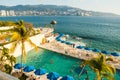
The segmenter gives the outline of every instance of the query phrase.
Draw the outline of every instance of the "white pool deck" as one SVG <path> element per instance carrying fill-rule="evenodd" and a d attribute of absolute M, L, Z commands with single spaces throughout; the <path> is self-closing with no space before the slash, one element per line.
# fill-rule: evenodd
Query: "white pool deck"
<path fill-rule="evenodd" d="M 95 58 L 96 56 L 97 58 L 97 53 L 93 52 L 94 51 L 89 51 L 82 49 L 77 49 L 72 47 L 72 46 L 59 42 L 55 40 L 53 40 L 53 41 L 49 43 L 41 44 L 39 47 L 52 51 L 62 54 L 73 57 L 80 59 L 86 60 Z M 113 65 L 118 69 L 120 69 L 120 57 L 114 57 L 114 60 L 112 61 L 106 62 L 109 64 Z"/>

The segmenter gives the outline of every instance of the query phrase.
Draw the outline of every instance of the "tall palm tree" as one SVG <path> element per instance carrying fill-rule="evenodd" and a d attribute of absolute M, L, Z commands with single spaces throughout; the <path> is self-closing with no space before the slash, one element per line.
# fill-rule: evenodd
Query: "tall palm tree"
<path fill-rule="evenodd" d="M 98 57 L 90 60 L 85 61 L 85 65 L 91 66 L 89 67 L 96 72 L 97 76 L 97 80 L 102 80 L 100 79 L 105 78 L 109 80 L 115 80 L 114 75 L 116 72 L 116 71 L 115 67 L 106 63 L 108 61 L 106 60 L 110 60 L 110 59 L 106 59 L 105 55 L 102 54 L 98 54 Z"/>
<path fill-rule="evenodd" d="M 31 30 L 30 29 L 32 28 L 27 28 L 24 26 L 24 22 L 22 20 L 18 23 L 16 24 L 18 24 L 18 28 L 15 29 L 15 32 L 13 32 L 13 36 L 12 36 L 10 41 L 14 41 L 10 50 L 12 52 L 14 52 L 15 48 L 16 48 L 18 43 L 22 44 L 21 51 L 22 49 L 21 60 L 21 65 L 22 63 L 22 62 L 23 56 L 25 61 L 26 57 L 26 53 L 25 44 L 23 43 L 28 42 L 29 42 L 31 46 L 32 46 L 37 50 L 38 50 L 37 46 L 30 40 L 30 34 L 31 36 L 30 32 Z"/>

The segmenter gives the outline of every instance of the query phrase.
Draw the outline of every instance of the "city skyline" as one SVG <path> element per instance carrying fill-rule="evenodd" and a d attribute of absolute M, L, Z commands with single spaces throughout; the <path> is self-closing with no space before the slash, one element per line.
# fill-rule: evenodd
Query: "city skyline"
<path fill-rule="evenodd" d="M 41 4 L 48 5 L 61 5 L 74 7 L 86 10 L 89 10 L 103 12 L 108 12 L 118 14 L 120 15 L 120 5 L 119 7 L 120 0 L 64 0 L 66 1 L 60 0 L 55 1 L 57 0 L 36 0 L 32 1 L 28 0 L 23 0 L 15 1 L 17 0 L 12 0 L 8 2 L 7 0 L 1 0 L 0 3 L 2 5 L 8 6 L 23 5 L 37 5 Z"/>

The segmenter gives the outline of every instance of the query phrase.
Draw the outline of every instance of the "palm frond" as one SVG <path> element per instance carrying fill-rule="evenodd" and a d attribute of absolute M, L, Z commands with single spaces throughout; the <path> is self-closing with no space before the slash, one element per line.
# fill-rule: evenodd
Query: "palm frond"
<path fill-rule="evenodd" d="M 116 70 L 114 66 L 112 65 L 108 65 L 113 74 L 116 74 Z"/>
<path fill-rule="evenodd" d="M 14 43 L 13 41 L 11 48 L 10 49 L 10 53 L 13 53 L 15 50 L 17 46 L 18 42 L 19 41 L 15 41 Z"/>
<path fill-rule="evenodd" d="M 27 39 L 27 42 L 33 47 L 34 47 L 36 51 L 38 51 L 38 47 L 29 39 Z"/>
<path fill-rule="evenodd" d="M 10 41 L 14 41 L 19 39 L 20 37 L 20 35 L 16 32 L 14 32 L 12 37 L 11 37 Z"/>
<path fill-rule="evenodd" d="M 109 66 L 106 62 L 107 60 L 105 56 L 106 55 L 98 54 L 98 57 L 94 58 L 90 60 L 88 60 L 84 63 L 87 65 L 91 67 L 93 71 L 94 70 L 97 74 L 97 76 L 98 78 L 105 74 L 105 75 L 109 75 L 108 74 L 112 77 L 114 77 L 114 75 L 116 72 L 116 70 L 114 66 L 110 65 Z"/>
<path fill-rule="evenodd" d="M 109 75 L 110 74 L 103 73 L 102 77 L 107 79 L 108 80 L 115 80 L 115 78 L 114 77 Z"/>
<path fill-rule="evenodd" d="M 110 57 L 106 58 L 106 61 L 113 61 L 114 59 L 114 57 L 112 56 L 108 56 Z"/>

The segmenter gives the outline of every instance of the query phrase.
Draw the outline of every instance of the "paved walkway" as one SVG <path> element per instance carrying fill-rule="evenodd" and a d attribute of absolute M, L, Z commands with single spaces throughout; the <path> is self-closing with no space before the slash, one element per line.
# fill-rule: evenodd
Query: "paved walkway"
<path fill-rule="evenodd" d="M 0 71 L 0 80 L 20 80 L 10 75 Z"/>

